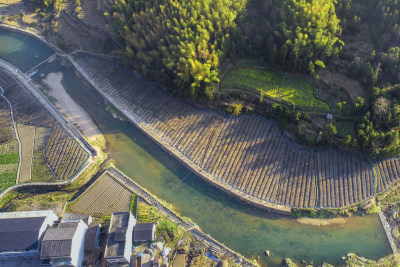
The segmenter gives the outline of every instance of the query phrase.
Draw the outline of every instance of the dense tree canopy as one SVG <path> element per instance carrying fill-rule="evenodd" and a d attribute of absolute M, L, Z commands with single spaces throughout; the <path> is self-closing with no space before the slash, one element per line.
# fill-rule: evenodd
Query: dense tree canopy
<path fill-rule="evenodd" d="M 372 17 L 374 21 L 370 25 L 372 34 L 377 45 L 383 45 L 389 42 L 400 42 L 400 0 L 378 0 L 380 1 L 373 0 L 369 0 L 369 4 Z"/>
<path fill-rule="evenodd" d="M 203 93 L 209 97 L 213 95 L 215 83 L 219 82 L 218 77 L 218 68 L 220 61 L 229 50 L 230 39 L 236 28 L 234 21 L 238 13 L 244 6 L 244 1 L 227 0 L 219 1 L 205 0 L 195 1 L 185 0 L 181 1 L 175 0 L 155 1 L 117 0 L 112 15 L 115 22 L 113 28 L 125 45 L 127 56 L 135 61 L 142 69 L 144 73 L 158 73 L 158 79 L 173 80 L 175 85 L 180 92 L 193 97 Z"/>
<path fill-rule="evenodd" d="M 241 1 L 226 0 L 220 1 L 202 0 L 198 1 L 186 0 L 157 0 L 149 1 L 117 0 L 110 15 L 113 22 L 113 29 L 125 47 L 127 56 L 146 74 L 164 82 L 173 82 L 172 86 L 184 94 L 194 97 L 204 94 L 212 98 L 218 78 L 220 63 L 227 57 L 235 57 L 238 53 L 242 55 L 263 55 L 266 60 L 279 63 L 292 69 L 313 73 L 316 65 L 324 69 L 327 59 L 337 56 L 343 44 L 339 38 L 341 31 L 335 12 L 335 0 L 290 0 L 278 1 L 272 0 L 264 1 L 260 10 L 246 12 L 246 6 L 260 6 L 259 0 Z"/>
<path fill-rule="evenodd" d="M 277 0 L 275 1 L 266 1 L 263 5 L 256 1 L 249 5 L 248 12 L 239 25 L 246 39 L 245 47 L 252 55 L 264 57 L 267 61 L 278 63 L 287 68 L 313 73 L 316 65 L 323 68 L 325 67 L 325 62 L 332 57 L 336 57 L 339 53 L 343 44 L 339 37 L 341 33 L 340 22 L 335 13 L 335 1 L 331 0 Z"/>
<path fill-rule="evenodd" d="M 282 1 L 275 1 L 276 8 L 279 10 L 273 33 L 274 41 L 277 45 L 279 53 L 279 58 L 282 64 L 289 64 L 299 70 L 304 70 L 308 68 L 309 72 L 314 72 L 314 64 L 324 67 L 324 61 L 333 56 L 337 56 L 343 44 L 338 37 L 342 31 L 339 25 L 339 20 L 336 16 L 335 10 L 334 1 L 320 0 L 284 0 Z"/>

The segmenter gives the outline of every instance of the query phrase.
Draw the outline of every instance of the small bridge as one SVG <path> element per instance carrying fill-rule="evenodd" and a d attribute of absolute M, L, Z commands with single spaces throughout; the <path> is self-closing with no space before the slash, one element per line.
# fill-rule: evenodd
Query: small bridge
<path fill-rule="evenodd" d="M 56 53 L 51 56 L 47 58 L 35 66 L 25 73 L 27 75 L 30 77 L 33 75 L 32 72 L 41 65 L 46 62 L 51 62 L 55 60 L 57 55 L 57 53 Z"/>

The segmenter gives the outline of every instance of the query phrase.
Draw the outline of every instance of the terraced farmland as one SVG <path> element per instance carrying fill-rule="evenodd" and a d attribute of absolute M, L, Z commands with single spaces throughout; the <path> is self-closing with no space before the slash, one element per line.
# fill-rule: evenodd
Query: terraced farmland
<path fill-rule="evenodd" d="M 10 117 L 10 111 L 9 106 L 5 99 L 1 97 L 0 98 L 0 143 L 3 143 L 8 141 L 14 139 L 14 130 L 12 129 L 12 125 Z"/>
<path fill-rule="evenodd" d="M 60 126 L 56 126 L 52 128 L 52 132 L 46 145 L 45 152 L 45 156 L 48 163 L 52 171 L 58 179 L 67 179 L 73 175 L 77 170 L 81 168 L 82 164 L 87 160 L 87 154 Z"/>
<path fill-rule="evenodd" d="M 79 170 L 88 157 L 84 149 L 70 136 L 63 130 L 50 114 L 30 92 L 18 83 L 11 74 L 1 69 L 0 72 L 0 85 L 4 90 L 4 95 L 10 102 L 12 106 L 14 119 L 18 127 L 18 135 L 21 141 L 22 161 L 20 173 L 20 182 L 33 181 L 39 181 L 64 180 L 69 178 Z M 15 140 L 16 148 L 16 156 L 18 159 L 18 144 L 14 138 L 15 134 L 10 123 L 11 118 L 8 104 L 2 97 L 0 100 L 0 140 L 4 140 L 0 145 L 4 143 L 8 140 Z M 13 173 L 14 184 L 18 174 Z M 8 174 L 6 181 L 11 180 L 11 174 Z M 0 187 L 0 191 L 4 189 Z"/>
<path fill-rule="evenodd" d="M 133 76 L 106 60 L 84 54 L 73 55 L 79 65 L 103 93 L 110 96 L 126 110 L 132 113 L 139 126 L 168 146 L 175 155 L 182 158 L 194 167 L 202 170 L 201 174 L 221 186 L 241 196 L 251 197 L 264 205 L 275 204 L 283 206 L 306 207 L 343 207 L 374 197 L 375 179 L 371 163 L 362 155 L 333 149 L 321 150 L 309 150 L 301 149 L 284 136 L 279 127 L 275 122 L 252 116 L 228 117 L 218 113 L 202 110 L 173 97 L 158 87 Z"/>
<path fill-rule="evenodd" d="M 384 191 L 397 181 L 399 180 L 400 176 L 400 158 L 393 158 L 389 159 L 383 160 L 376 162 L 375 166 L 379 179 L 378 178 L 377 188 L 377 192 L 379 193 Z"/>
<path fill-rule="evenodd" d="M 9 187 L 15 185 L 17 177 L 19 163 L 18 144 L 13 127 L 11 117 L 11 112 L 9 104 L 3 96 L 0 96 L 0 192 Z M 13 81 L 8 81 L 0 84 L 1 87 L 11 85 Z M 0 89 L 0 93 L 3 93 L 3 89 Z M 3 77 L 0 72 L 0 79 Z"/>
<path fill-rule="evenodd" d="M 109 216 L 112 212 L 123 211 L 129 211 L 129 209 L 132 192 L 125 186 L 110 172 L 106 171 L 76 200 L 70 205 L 70 212 L 89 214 L 95 217 Z"/>

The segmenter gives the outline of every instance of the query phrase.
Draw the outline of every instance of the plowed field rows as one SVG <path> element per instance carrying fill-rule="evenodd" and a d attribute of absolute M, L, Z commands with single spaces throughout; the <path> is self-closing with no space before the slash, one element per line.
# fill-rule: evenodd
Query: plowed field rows
<path fill-rule="evenodd" d="M 132 192 L 127 188 L 107 170 L 75 201 L 70 206 L 71 212 L 89 214 L 95 217 L 100 217 L 109 215 L 113 212 L 122 211 L 129 211 L 129 208 Z"/>
<path fill-rule="evenodd" d="M 400 158 L 391 158 L 393 159 L 382 160 L 375 163 L 376 171 L 379 177 L 377 187 L 377 192 L 379 193 L 384 191 L 391 185 L 395 182 L 399 180 L 400 176 Z"/>
<path fill-rule="evenodd" d="M 19 136 L 22 146 L 22 161 L 20 177 L 20 182 L 30 181 L 38 178 L 36 174 L 32 175 L 32 162 L 37 173 L 39 170 L 41 174 L 53 172 L 53 180 L 64 180 L 69 178 L 81 168 L 88 156 L 82 147 L 70 136 L 63 130 L 50 114 L 30 92 L 20 84 L 16 82 L 15 78 L 9 73 L 4 70 L 0 70 L 0 85 L 4 90 L 4 95 L 11 103 L 14 114 L 14 120 L 18 124 Z M 7 140 L 14 138 L 14 132 L 11 125 L 11 116 L 8 104 L 3 98 L 0 98 L 0 144 L 3 139 Z M 38 156 L 45 154 L 46 158 Z M 9 181 L 11 175 L 7 175 Z M 18 155 L 18 144 L 17 146 L 17 157 Z M 51 131 L 51 135 L 47 134 Z M 16 178 L 15 174 L 14 183 Z"/>
<path fill-rule="evenodd" d="M 251 116 L 227 117 L 217 113 L 200 109 L 171 96 L 159 87 L 134 77 L 109 61 L 84 54 L 77 54 L 74 58 L 102 91 L 111 96 L 125 108 L 136 115 L 143 126 L 172 146 L 194 164 L 200 167 L 214 179 L 235 189 L 266 202 L 295 207 L 342 207 L 373 197 L 375 179 L 371 163 L 363 155 L 333 149 L 321 150 L 307 150 L 299 148 L 284 136 L 280 128 L 275 122 Z M 399 178 L 400 166 L 393 175 L 380 182 L 377 188 L 383 188 L 393 180 Z M 390 170 L 400 165 L 397 161 L 390 166 Z M 388 171 L 389 165 L 385 163 L 382 168 Z"/>

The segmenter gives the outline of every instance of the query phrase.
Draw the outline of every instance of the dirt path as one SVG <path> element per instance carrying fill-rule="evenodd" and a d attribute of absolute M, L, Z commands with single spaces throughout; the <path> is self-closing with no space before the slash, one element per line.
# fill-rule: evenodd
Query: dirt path
<path fill-rule="evenodd" d="M 35 127 L 33 126 L 26 126 L 21 124 L 17 124 L 18 131 L 21 142 L 21 163 L 19 179 L 19 183 L 31 181 L 32 161 L 33 155 L 33 151 L 35 132 Z"/>
<path fill-rule="evenodd" d="M 60 72 L 48 74 L 46 78 L 42 81 L 46 84 L 51 88 L 50 95 L 58 100 L 57 101 L 56 105 L 59 110 L 67 119 L 71 124 L 76 125 L 83 135 L 87 138 L 90 143 L 105 143 L 104 137 L 101 132 L 93 122 L 90 117 L 69 95 L 66 91 L 62 84 L 63 74 Z"/>

